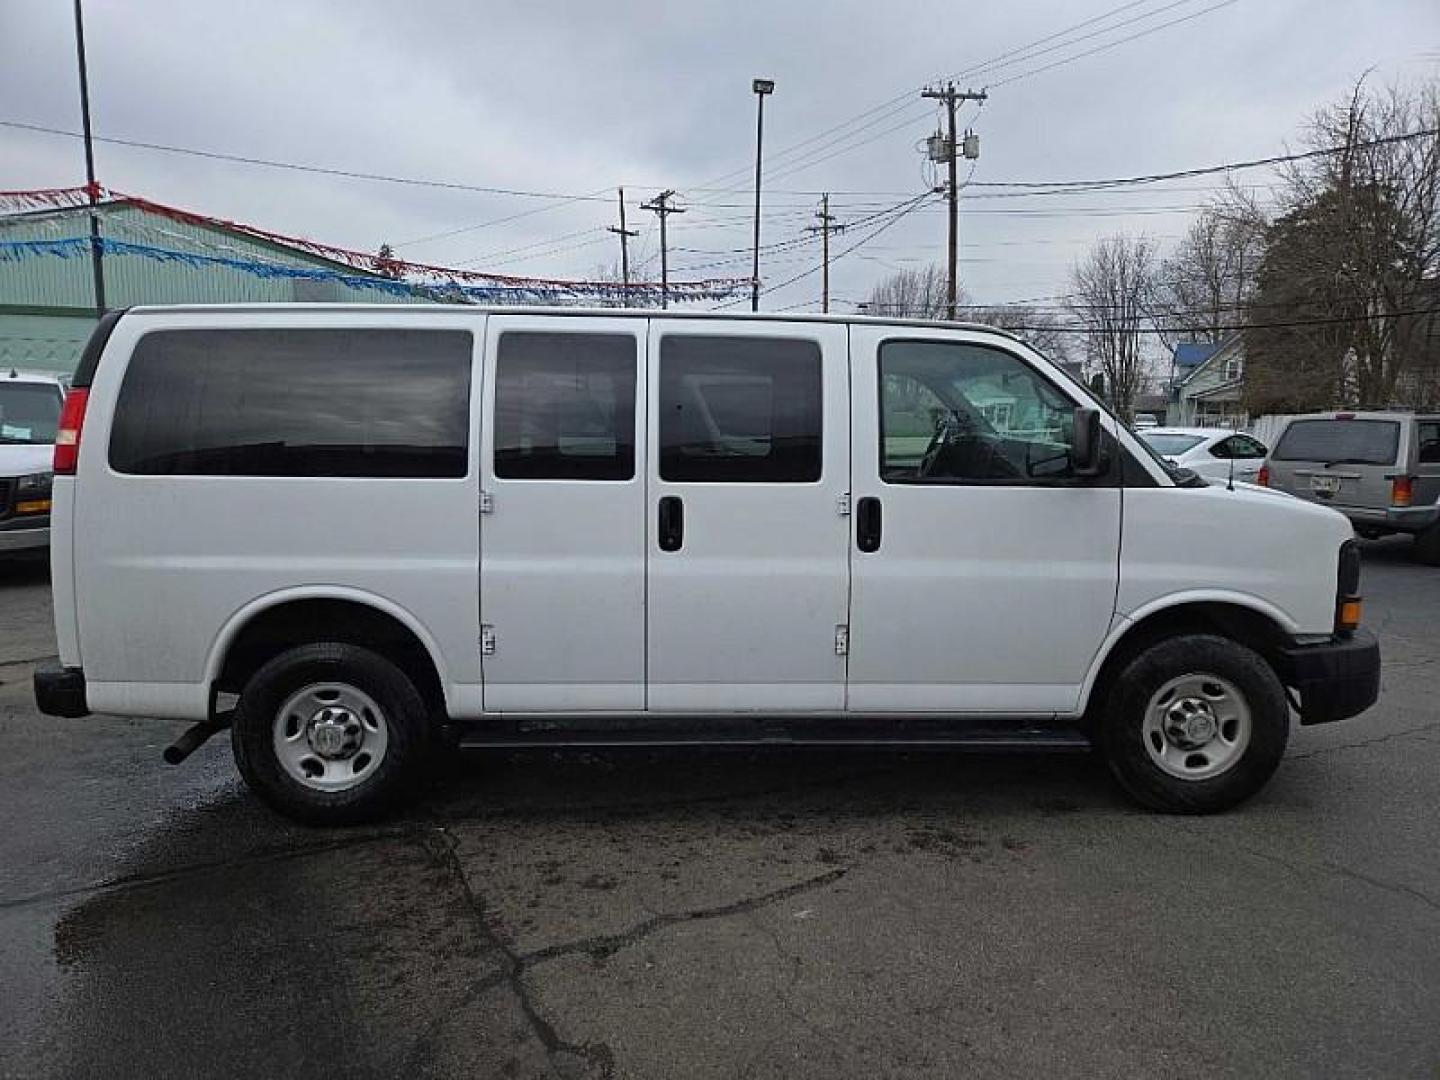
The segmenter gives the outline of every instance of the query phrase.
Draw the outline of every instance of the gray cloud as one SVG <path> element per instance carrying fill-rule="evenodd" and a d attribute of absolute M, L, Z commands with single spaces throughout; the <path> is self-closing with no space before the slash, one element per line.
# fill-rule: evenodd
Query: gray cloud
<path fill-rule="evenodd" d="M 560 4 L 299 0 L 220 5 L 168 0 L 90 2 L 87 12 L 95 127 L 102 134 L 346 168 L 550 192 L 604 192 L 626 183 L 643 254 L 654 254 L 653 220 L 632 206 L 661 185 L 679 188 L 693 209 L 672 222 L 673 266 L 700 274 L 748 274 L 746 248 L 754 131 L 753 75 L 771 75 L 779 86 L 767 105 L 767 243 L 799 239 L 819 190 L 838 191 L 839 215 L 853 220 L 924 188 L 918 142 L 934 125 L 934 109 L 919 100 L 855 135 L 844 131 L 789 156 L 780 151 L 945 73 L 964 69 L 1117 6 L 1098 0 L 1081 7 L 1056 0 L 973 8 L 923 0 L 812 3 Z M 1339 96 L 1369 67 L 1383 81 L 1435 72 L 1440 15 L 1432 0 L 1371 0 L 1364 5 L 1283 0 L 1244 0 L 1183 24 L 997 89 L 973 122 L 984 143 L 977 181 L 1127 175 L 1258 156 L 1282 150 L 1312 109 Z M 615 258 L 612 201 L 554 205 L 527 199 L 352 181 L 105 146 L 97 154 L 104 183 L 190 208 L 365 250 L 546 207 L 516 220 L 401 249 L 409 257 L 548 276 L 583 276 Z M 977 300 L 995 302 L 1063 292 L 1069 263 L 1092 238 L 1123 229 L 1173 237 L 1204 194 L 1194 182 L 1114 195 L 965 203 L 962 219 L 963 282 Z M 79 128 L 69 5 L 46 0 L 3 0 L 0 23 L 7 58 L 0 70 L 0 118 Z M 942 256 L 945 216 L 936 207 L 915 212 L 835 266 L 833 292 L 858 299 L 878 276 Z M 84 162 L 74 141 L 0 128 L 0 189 L 80 183 Z M 814 265 L 811 244 L 766 259 L 766 279 L 780 281 Z M 1104 37 L 975 78 L 992 82 L 1108 40 Z M 775 308 L 815 298 L 818 274 L 766 298 Z M 1210 5 L 1192 0 L 1130 32 Z M 698 190 L 708 180 L 727 175 L 734 192 Z M 1152 0 L 1116 20 L 1165 6 Z M 841 252 L 863 232 L 836 241 Z"/>

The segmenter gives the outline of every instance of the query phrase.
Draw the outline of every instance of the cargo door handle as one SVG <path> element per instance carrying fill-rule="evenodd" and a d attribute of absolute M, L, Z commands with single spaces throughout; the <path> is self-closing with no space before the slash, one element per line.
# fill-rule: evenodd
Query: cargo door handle
<path fill-rule="evenodd" d="M 682 499 L 677 496 L 664 496 L 659 501 L 658 528 L 658 543 L 661 550 L 669 552 L 678 551 L 683 546 L 684 526 L 684 511 Z"/>
<path fill-rule="evenodd" d="M 880 500 L 875 497 L 863 497 L 858 502 L 856 508 L 856 539 L 859 550 L 866 553 L 877 551 L 880 547 L 882 535 L 882 509 Z"/>

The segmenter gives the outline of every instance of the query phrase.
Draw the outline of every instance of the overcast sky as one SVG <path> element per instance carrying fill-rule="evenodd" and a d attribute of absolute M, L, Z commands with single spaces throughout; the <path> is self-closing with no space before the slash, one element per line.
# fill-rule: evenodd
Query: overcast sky
<path fill-rule="evenodd" d="M 345 179 L 105 144 L 96 150 L 101 183 L 187 208 L 366 251 L 388 240 L 404 258 L 538 276 L 583 277 L 618 259 L 614 187 L 624 183 L 639 254 L 658 278 L 656 223 L 635 205 L 664 186 L 679 190 L 689 213 L 669 219 L 673 277 L 748 276 L 755 122 L 752 76 L 773 77 L 778 87 L 767 103 L 764 244 L 799 241 L 823 190 L 841 221 L 864 219 L 926 189 L 930 180 L 917 145 L 936 126 L 936 107 L 917 96 L 922 83 L 952 73 L 992 96 L 961 114 L 983 142 L 973 181 L 1048 180 L 1135 175 L 1266 156 L 1293 148 L 1306 115 L 1342 95 L 1367 68 L 1378 82 L 1420 79 L 1440 72 L 1440 5 L 1433 0 L 1138 0 L 1027 0 L 969 5 L 923 0 L 664 4 L 609 0 L 597 4 L 438 0 L 254 0 L 228 4 L 182 0 L 88 0 L 86 10 L 93 121 L 99 135 L 343 169 L 593 199 L 569 201 Z M 1006 302 L 1064 293 L 1071 262 L 1097 236 L 1139 230 L 1171 244 L 1216 177 L 1113 193 L 961 202 L 961 284 L 975 302 Z M 0 120 L 79 130 L 71 5 L 61 0 L 0 0 Z M 883 217 L 834 239 L 835 254 L 866 240 L 833 267 L 832 293 L 840 302 L 857 300 L 886 273 L 944 258 L 945 217 L 939 204 L 918 209 L 866 241 Z M 0 190 L 82 184 L 84 160 L 78 140 L 0 127 Z M 772 285 L 816 266 L 818 243 L 767 254 L 761 272 Z M 771 310 L 818 300 L 818 272 L 765 296 Z M 1253 170 L 1236 179 L 1263 185 L 1273 176 Z M 1041 40 L 1108 13 L 1064 37 Z"/>

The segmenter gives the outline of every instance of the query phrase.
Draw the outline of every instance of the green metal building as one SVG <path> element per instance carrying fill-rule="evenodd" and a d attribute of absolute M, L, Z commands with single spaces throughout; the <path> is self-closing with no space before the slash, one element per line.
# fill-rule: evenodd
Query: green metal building
<path fill-rule="evenodd" d="M 112 252 L 104 255 L 106 305 L 111 309 L 144 304 L 250 302 L 406 302 L 407 297 L 333 278 L 328 271 L 356 281 L 389 279 L 296 248 L 210 223 L 177 220 L 122 198 L 102 203 L 96 208 L 102 238 L 197 258 L 162 261 L 144 255 Z M 0 367 L 70 373 L 96 320 L 92 266 L 87 245 L 77 258 L 74 244 L 69 245 L 70 258 L 44 253 L 40 245 L 15 247 L 29 241 L 62 243 L 89 235 L 89 206 L 0 216 L 0 244 L 12 257 L 0 260 Z M 238 266 L 261 264 L 276 276 L 262 276 Z M 322 272 L 315 280 L 293 276 L 289 270 Z"/>

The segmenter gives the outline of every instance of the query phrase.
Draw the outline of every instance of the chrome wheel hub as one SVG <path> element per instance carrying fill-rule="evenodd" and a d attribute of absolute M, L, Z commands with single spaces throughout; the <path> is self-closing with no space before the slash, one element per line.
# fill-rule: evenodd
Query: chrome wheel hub
<path fill-rule="evenodd" d="M 1147 704 L 1141 736 L 1151 760 L 1167 774 L 1186 780 L 1209 779 L 1230 770 L 1243 755 L 1252 735 L 1251 709 L 1240 691 L 1229 681 L 1207 673 L 1192 673 L 1172 679 L 1160 687 Z"/>
<path fill-rule="evenodd" d="M 289 775 L 303 785 L 316 790 L 340 791 L 357 785 L 373 773 L 383 759 L 388 746 L 388 726 L 383 712 L 372 698 L 351 684 L 332 682 L 307 685 L 287 698 L 275 715 L 272 740 L 278 762 Z"/>

